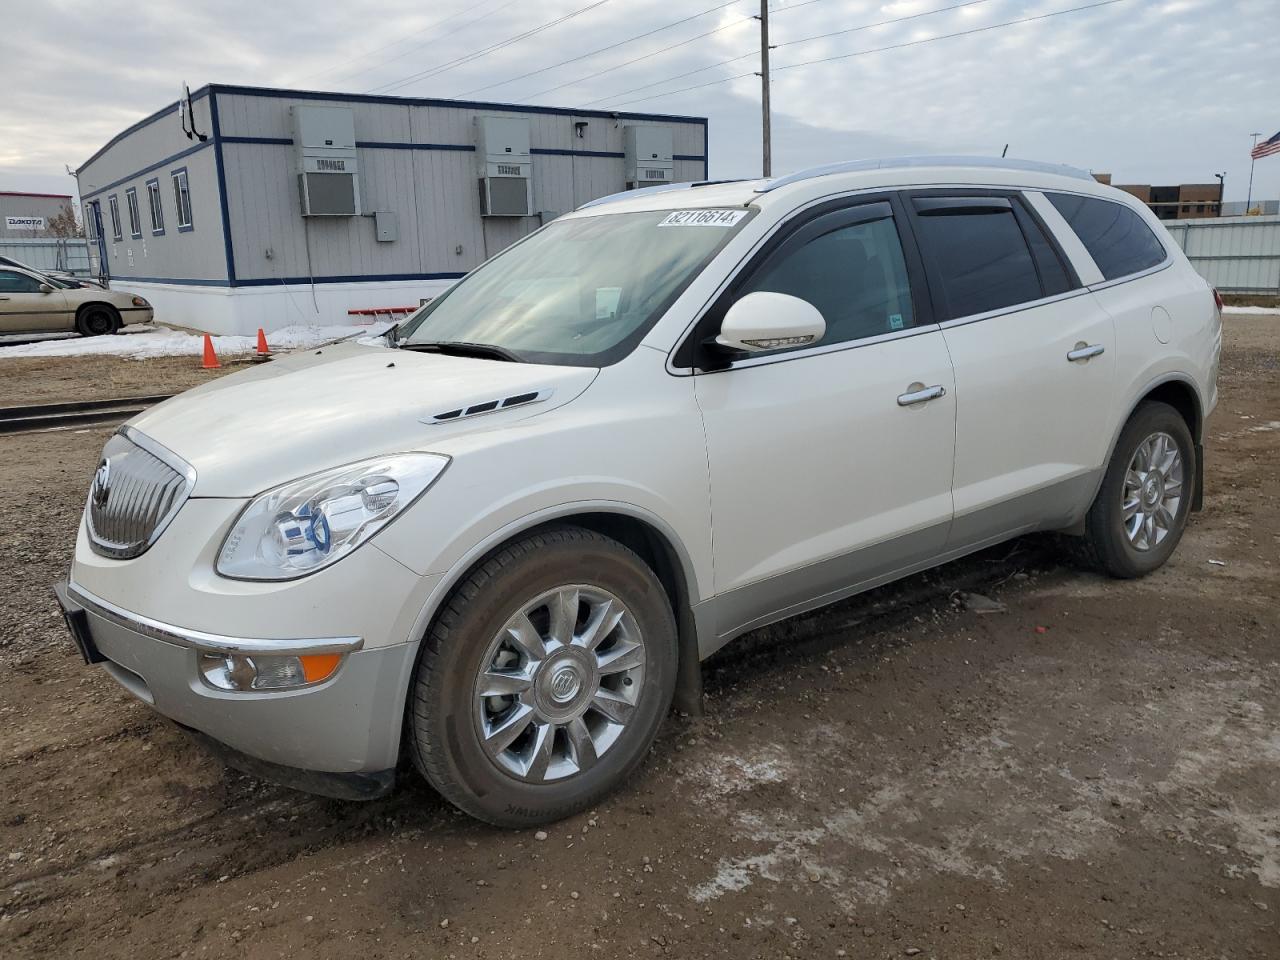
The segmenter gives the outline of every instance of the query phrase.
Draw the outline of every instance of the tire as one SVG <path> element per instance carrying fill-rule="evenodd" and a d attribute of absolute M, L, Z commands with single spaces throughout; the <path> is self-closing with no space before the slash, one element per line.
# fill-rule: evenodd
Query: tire
<path fill-rule="evenodd" d="M 107 304 L 90 304 L 81 308 L 76 319 L 76 329 L 84 336 L 97 336 L 115 334 L 121 329 L 122 321 L 119 312 L 113 307 Z"/>
<path fill-rule="evenodd" d="M 1085 519 L 1085 557 L 1098 569 L 1117 578 L 1137 578 L 1153 572 L 1166 562 L 1183 535 L 1195 493 L 1196 453 L 1191 434 L 1183 417 L 1171 405 L 1150 401 L 1136 409 L 1120 435 L 1097 496 Z M 1153 458 L 1157 469 L 1144 469 Z M 1176 504 L 1170 494 L 1176 492 Z"/>
<path fill-rule="evenodd" d="M 675 621 L 666 593 L 651 569 L 636 554 L 614 540 L 581 528 L 564 525 L 531 534 L 492 553 L 455 589 L 427 634 L 411 688 L 408 746 L 417 767 L 434 788 L 457 807 L 477 818 L 505 828 L 548 824 L 590 807 L 625 781 L 645 757 L 670 706 L 675 684 L 678 645 Z M 574 610 L 573 643 L 558 645 L 554 636 L 566 636 L 569 610 Z M 521 731 L 504 747 L 514 727 Z"/>

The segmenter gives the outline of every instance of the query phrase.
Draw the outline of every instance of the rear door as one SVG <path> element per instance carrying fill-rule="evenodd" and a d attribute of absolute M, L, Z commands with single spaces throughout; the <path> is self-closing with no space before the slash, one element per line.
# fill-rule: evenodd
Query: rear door
<path fill-rule="evenodd" d="M 916 191 L 908 196 L 912 224 L 928 268 L 931 290 L 955 372 L 957 413 L 952 546 L 969 546 L 1031 528 L 1069 524 L 1089 502 L 1109 441 L 1115 383 L 1115 336 L 1111 317 L 1089 295 L 1037 216 L 1017 191 Z"/>
<path fill-rule="evenodd" d="M 42 281 L 23 271 L 8 269 L 0 269 L 0 333 L 35 332 L 71 329 L 72 324 L 65 293 L 61 288 L 53 288 L 48 292 L 42 292 Z"/>
<path fill-rule="evenodd" d="M 862 586 L 933 558 L 943 547 L 951 517 L 951 477 L 955 422 L 951 365 L 939 328 L 933 323 L 915 249 L 901 240 L 901 211 L 893 197 L 850 199 L 825 212 L 798 213 L 735 280 L 694 332 L 695 344 L 716 333 L 725 310 L 742 295 L 759 290 L 804 298 L 824 315 L 827 335 L 816 345 L 752 355 L 720 369 L 698 369 L 695 395 L 703 415 L 711 480 L 717 634 L 721 636 L 844 596 Z"/>

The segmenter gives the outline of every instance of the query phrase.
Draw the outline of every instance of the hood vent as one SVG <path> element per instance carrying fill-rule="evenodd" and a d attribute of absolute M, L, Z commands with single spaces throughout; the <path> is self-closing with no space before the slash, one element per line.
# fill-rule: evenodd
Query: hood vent
<path fill-rule="evenodd" d="M 520 406 L 524 406 L 543 401 L 549 398 L 554 392 L 550 389 L 542 389 L 513 395 L 503 398 L 482 401 L 424 417 L 421 422 L 430 424 L 445 423 Z"/>

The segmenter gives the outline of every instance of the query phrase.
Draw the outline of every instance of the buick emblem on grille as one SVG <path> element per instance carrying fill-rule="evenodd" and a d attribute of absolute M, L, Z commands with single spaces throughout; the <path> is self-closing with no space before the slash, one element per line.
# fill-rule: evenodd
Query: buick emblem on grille
<path fill-rule="evenodd" d="M 110 491 L 110 459 L 104 459 L 94 474 L 91 490 L 92 503 L 100 509 L 106 504 Z"/>

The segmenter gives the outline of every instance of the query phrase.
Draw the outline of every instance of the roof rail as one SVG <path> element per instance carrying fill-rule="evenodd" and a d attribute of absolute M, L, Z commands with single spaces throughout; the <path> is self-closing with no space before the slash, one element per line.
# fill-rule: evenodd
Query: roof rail
<path fill-rule="evenodd" d="M 765 193 L 786 185 L 832 174 L 899 168 L 951 166 L 973 167 L 1036 172 L 1090 180 L 1094 179 L 1088 171 L 1067 165 L 1037 161 L 978 156 L 915 156 L 835 162 L 802 170 L 792 174 L 768 180 L 756 188 L 756 193 Z"/>
<path fill-rule="evenodd" d="M 684 189 L 730 183 L 743 182 L 737 179 L 717 179 L 663 184 L 623 191 L 605 196 L 586 202 L 575 209 L 578 210 L 632 197 L 655 194 Z"/>
<path fill-rule="evenodd" d="M 585 203 L 575 209 L 580 210 L 626 198 L 637 196 L 649 195 L 677 190 L 688 189 L 696 185 L 692 182 L 680 182 L 639 188 L 620 192 L 600 197 Z"/>

